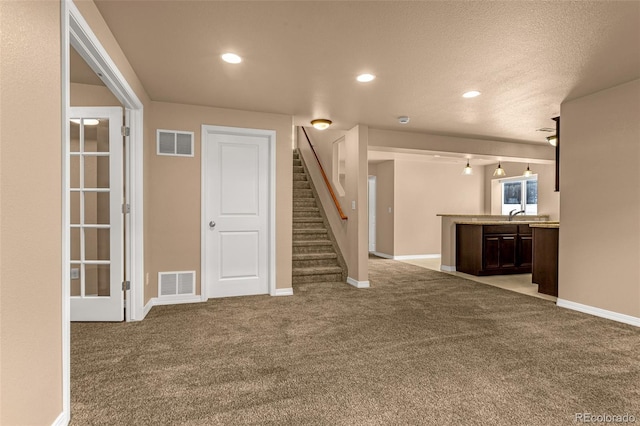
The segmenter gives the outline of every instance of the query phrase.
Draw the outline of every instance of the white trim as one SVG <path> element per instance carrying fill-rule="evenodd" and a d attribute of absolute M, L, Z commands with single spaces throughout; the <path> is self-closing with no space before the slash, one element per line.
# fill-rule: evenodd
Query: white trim
<path fill-rule="evenodd" d="M 152 298 L 149 303 L 152 303 L 153 306 L 168 305 L 180 304 L 195 303 L 203 303 L 199 295 L 191 295 L 189 296 L 179 296 L 168 298 Z"/>
<path fill-rule="evenodd" d="M 162 297 L 163 298 L 157 297 L 151 298 L 144 307 L 143 311 L 144 317 L 149 313 L 154 306 L 168 305 L 181 304 L 200 303 L 204 302 L 199 295 L 186 295 L 188 296 Z"/>
<path fill-rule="evenodd" d="M 374 251 L 370 253 L 374 254 L 376 256 L 381 257 L 387 259 L 393 259 L 393 255 L 390 255 L 385 253 Z"/>
<path fill-rule="evenodd" d="M 375 251 L 372 251 L 373 254 L 379 257 L 395 260 L 403 260 L 426 259 L 434 259 L 441 258 L 441 254 L 433 254 L 411 255 L 404 255 L 396 256 L 388 254 Z"/>
<path fill-rule="evenodd" d="M 408 255 L 394 256 L 393 259 L 396 260 L 404 260 L 425 259 L 436 259 L 441 258 L 441 254 L 425 254 L 421 255 Z"/>
<path fill-rule="evenodd" d="M 570 301 L 565 299 L 558 298 L 556 304 L 560 307 L 592 315 L 627 324 L 638 327 L 640 327 L 640 318 L 603 309 Z"/>
<path fill-rule="evenodd" d="M 269 193 L 268 197 L 269 209 L 268 251 L 269 283 L 269 294 L 275 297 L 276 293 L 276 159 L 277 135 L 274 130 L 244 128 L 212 125 L 202 124 L 201 129 L 201 225 L 201 298 L 205 302 L 210 296 L 210 290 L 207 285 L 208 281 L 206 242 L 206 232 L 208 228 L 208 222 L 206 218 L 206 191 L 207 147 L 206 141 L 209 134 L 214 133 L 226 134 L 257 135 L 267 137 L 269 142 Z"/>
<path fill-rule="evenodd" d="M 154 305 L 154 298 L 151 298 L 144 307 L 143 310 L 143 315 L 142 319 L 144 319 Z"/>
<path fill-rule="evenodd" d="M 441 263 L 440 268 L 440 270 L 448 272 L 456 272 L 456 267 L 454 266 L 442 265 Z"/>
<path fill-rule="evenodd" d="M 130 117 L 129 124 L 131 132 L 129 138 L 129 150 L 126 155 L 128 155 L 130 168 L 129 179 L 130 184 L 128 188 L 130 209 L 130 214 L 128 215 L 130 234 L 130 245 L 128 252 L 128 262 L 130 270 L 131 291 L 127 292 L 127 297 L 131 299 L 131 321 L 138 321 L 144 319 L 144 287 L 145 281 L 144 270 L 144 208 L 143 185 L 143 114 L 143 108 L 130 110 Z"/>
<path fill-rule="evenodd" d="M 358 281 L 350 277 L 347 277 L 347 283 L 357 288 L 368 288 L 371 286 L 370 285 L 369 281 Z"/>
<path fill-rule="evenodd" d="M 63 411 L 56 419 L 52 424 L 52 426 L 67 426 L 69 422 L 69 420 L 66 416 L 66 412 Z"/>
<path fill-rule="evenodd" d="M 293 288 L 284 288 L 280 289 L 275 289 L 274 295 L 273 293 L 272 296 L 292 296 L 294 295 L 293 290 Z"/>
<path fill-rule="evenodd" d="M 61 127 L 62 177 L 62 236 L 61 240 L 62 246 L 61 250 L 62 256 L 62 290 L 61 294 L 62 300 L 61 306 L 62 334 L 62 412 L 52 425 L 67 425 L 71 418 L 70 395 L 70 273 L 70 213 L 67 207 L 69 200 L 67 196 L 67 190 L 70 186 L 70 174 L 68 160 L 68 142 L 70 138 L 69 113 L 68 109 L 70 104 L 70 72 L 69 68 L 70 47 L 69 22 L 70 18 L 69 7 L 70 1 L 61 1 L 61 103 L 62 123 Z"/>

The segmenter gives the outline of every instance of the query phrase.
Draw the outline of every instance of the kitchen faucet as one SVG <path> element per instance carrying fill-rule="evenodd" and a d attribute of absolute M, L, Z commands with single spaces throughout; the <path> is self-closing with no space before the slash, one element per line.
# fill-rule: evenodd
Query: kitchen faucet
<path fill-rule="evenodd" d="M 509 212 L 509 221 L 512 221 L 513 217 L 514 217 L 519 214 L 524 214 L 525 212 L 525 210 L 515 211 L 518 209 L 514 209 Z"/>

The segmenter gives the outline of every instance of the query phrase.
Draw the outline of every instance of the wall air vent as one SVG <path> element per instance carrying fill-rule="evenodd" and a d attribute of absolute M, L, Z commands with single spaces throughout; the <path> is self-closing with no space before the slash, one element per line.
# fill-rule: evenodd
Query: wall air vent
<path fill-rule="evenodd" d="M 158 129 L 157 132 L 157 155 L 181 156 L 194 157 L 194 133 L 190 132 Z"/>
<path fill-rule="evenodd" d="M 195 271 L 180 271 L 176 272 L 158 272 L 158 297 L 162 299 L 171 297 L 180 296 L 195 295 Z"/>

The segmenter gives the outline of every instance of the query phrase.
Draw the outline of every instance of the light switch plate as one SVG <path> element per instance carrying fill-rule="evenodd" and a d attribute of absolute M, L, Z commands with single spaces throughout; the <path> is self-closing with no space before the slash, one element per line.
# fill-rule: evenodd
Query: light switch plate
<path fill-rule="evenodd" d="M 356 210 L 356 201 L 354 201 L 356 200 L 352 201 L 352 210 Z"/>

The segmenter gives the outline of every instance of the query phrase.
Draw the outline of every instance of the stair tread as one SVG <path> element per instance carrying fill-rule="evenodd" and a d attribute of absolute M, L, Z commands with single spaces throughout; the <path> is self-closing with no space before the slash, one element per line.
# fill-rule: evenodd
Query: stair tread
<path fill-rule="evenodd" d="M 313 260 L 336 259 L 338 255 L 334 252 L 325 252 L 321 253 L 293 253 L 293 260 Z"/>
<path fill-rule="evenodd" d="M 310 217 L 303 216 L 299 217 L 294 217 L 292 222 L 309 223 L 322 223 L 323 221 L 322 217 Z"/>
<path fill-rule="evenodd" d="M 325 233 L 327 233 L 327 229 L 323 228 L 294 228 L 292 233 L 303 234 L 304 234 Z"/>
<path fill-rule="evenodd" d="M 338 274 L 342 273 L 341 267 L 337 266 L 319 266 L 317 267 L 313 267 L 293 268 L 292 271 L 293 275 L 313 275 L 334 274 Z"/>
<path fill-rule="evenodd" d="M 318 246 L 325 245 L 329 246 L 333 244 L 331 240 L 327 239 L 325 240 L 309 240 L 293 241 L 293 246 Z"/>

